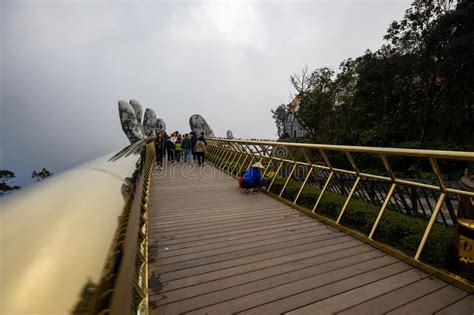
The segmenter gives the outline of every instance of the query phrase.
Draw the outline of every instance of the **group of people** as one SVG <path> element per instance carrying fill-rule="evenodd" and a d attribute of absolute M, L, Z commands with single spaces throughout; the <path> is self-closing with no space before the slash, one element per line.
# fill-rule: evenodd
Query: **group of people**
<path fill-rule="evenodd" d="M 191 132 L 188 134 L 181 135 L 177 130 L 169 135 L 163 132 L 158 132 L 155 142 L 156 164 L 157 169 L 162 169 L 163 165 L 163 160 L 166 155 L 168 162 L 173 163 L 180 162 L 182 158 L 185 162 L 191 162 L 191 155 L 194 163 L 198 162 L 199 166 L 204 164 L 205 155 L 207 146 L 207 143 L 203 131 L 199 137 L 195 132 Z"/>
<path fill-rule="evenodd" d="M 158 133 L 155 140 L 156 168 L 160 171 L 163 167 L 163 161 L 166 156 L 169 163 L 177 163 L 181 161 L 182 158 L 185 163 L 191 162 L 191 156 L 194 163 L 198 163 L 201 167 L 204 163 L 207 144 L 203 131 L 200 136 L 193 132 L 192 133 L 181 135 L 177 130 L 169 135 L 163 132 Z M 247 194 L 251 191 L 255 193 L 261 189 L 263 184 L 262 175 L 264 168 L 263 164 L 260 162 L 256 162 L 250 166 L 242 175 L 239 180 L 240 187 L 244 189 Z"/>

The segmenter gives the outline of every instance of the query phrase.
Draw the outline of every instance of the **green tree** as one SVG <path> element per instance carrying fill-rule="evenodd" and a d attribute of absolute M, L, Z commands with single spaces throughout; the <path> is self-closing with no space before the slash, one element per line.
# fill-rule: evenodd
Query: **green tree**
<path fill-rule="evenodd" d="M 465 0 L 459 2 L 455 10 L 449 11 L 438 19 L 424 40 L 426 49 L 423 55 L 423 59 L 429 76 L 425 84 L 426 91 L 432 94 L 439 104 L 438 109 L 433 118 L 433 124 L 437 126 L 440 131 L 437 136 L 444 142 L 453 142 L 461 148 L 474 151 L 474 89 L 473 85 L 474 79 L 474 2 Z M 428 135 L 433 139 L 433 135 Z"/>
<path fill-rule="evenodd" d="M 354 97 L 359 76 L 358 71 L 360 59 L 355 60 L 350 58 L 341 63 L 339 67 L 339 71 L 334 81 L 335 107 L 335 128 L 337 129 L 335 133 L 334 143 L 349 143 L 354 145 L 357 143 L 356 139 L 356 135 L 353 122 L 353 113 Z"/>
<path fill-rule="evenodd" d="M 412 104 L 413 85 L 419 80 L 413 65 L 415 60 L 410 56 L 387 55 L 385 51 L 372 53 L 368 52 L 358 59 L 358 77 L 351 110 L 351 115 L 355 141 L 356 145 L 385 146 L 391 146 L 418 134 L 413 128 L 418 127 L 413 122 L 413 116 L 417 112 L 412 112 L 409 108 Z"/>
<path fill-rule="evenodd" d="M 288 107 L 288 106 L 284 104 L 280 104 L 280 105 L 275 108 L 277 109 L 271 110 L 272 114 L 272 117 L 275 121 L 278 132 L 278 137 L 283 137 L 285 132 L 285 122 L 287 121 Z"/>
<path fill-rule="evenodd" d="M 330 132 L 333 112 L 333 99 L 329 93 L 321 90 L 315 90 L 300 94 L 300 102 L 298 111 L 295 112 L 295 116 L 307 132 L 313 137 L 319 135 L 322 142 L 325 142 L 323 136 Z"/>
<path fill-rule="evenodd" d="M 22 187 L 16 186 L 12 186 L 7 183 L 7 182 L 16 177 L 14 172 L 7 170 L 0 170 L 0 197 L 5 195 L 13 191 L 20 189 Z"/>
<path fill-rule="evenodd" d="M 296 117 L 316 142 L 324 143 L 378 146 L 391 146 L 474 151 L 474 0 L 415 0 L 400 21 L 395 21 L 389 26 L 385 38 L 388 42 L 375 52 L 368 51 L 360 57 L 347 59 L 340 64 L 337 73 L 326 67 L 320 68 L 310 73 L 306 67 L 300 74 L 289 77 L 300 101 Z"/>
<path fill-rule="evenodd" d="M 406 11 L 404 17 L 401 21 L 393 21 L 390 25 L 384 38 L 386 40 L 394 47 L 396 52 L 403 54 L 407 53 L 411 54 L 421 52 L 425 47 L 424 39 L 437 21 L 438 17 L 453 9 L 456 3 L 456 0 L 415 0 Z"/>
<path fill-rule="evenodd" d="M 32 173 L 31 178 L 38 182 L 44 179 L 53 175 L 50 171 L 45 168 L 44 168 L 40 171 L 36 171 L 35 169 Z"/>
<path fill-rule="evenodd" d="M 321 130 L 328 132 L 332 129 L 334 117 L 334 98 L 333 81 L 334 71 L 326 67 L 314 70 L 309 76 L 302 76 L 307 72 L 303 69 L 301 78 L 293 77 L 290 79 L 295 89 L 299 92 L 298 96 L 299 100 L 298 110 L 295 112 L 295 116 L 310 136 L 323 135 L 327 133 L 320 133 Z M 306 84 L 296 84 L 304 80 Z M 305 86 L 305 89 L 301 89 L 300 86 Z"/>

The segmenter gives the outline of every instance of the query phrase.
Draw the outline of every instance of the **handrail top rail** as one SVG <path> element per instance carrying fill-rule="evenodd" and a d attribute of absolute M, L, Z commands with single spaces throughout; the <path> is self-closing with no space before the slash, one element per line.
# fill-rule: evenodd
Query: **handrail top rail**
<path fill-rule="evenodd" d="M 457 160 L 474 160 L 474 152 L 457 151 L 435 150 L 417 149 L 399 148 L 377 147 L 358 146 L 338 145 L 322 144 L 304 143 L 282 142 L 274 140 L 257 140 L 231 139 L 215 137 L 209 139 L 214 140 L 248 144 L 269 145 L 278 145 L 282 146 L 315 149 L 320 149 L 332 151 L 352 152 L 359 153 L 379 154 L 388 155 L 400 155 L 404 156 L 429 158 Z"/>

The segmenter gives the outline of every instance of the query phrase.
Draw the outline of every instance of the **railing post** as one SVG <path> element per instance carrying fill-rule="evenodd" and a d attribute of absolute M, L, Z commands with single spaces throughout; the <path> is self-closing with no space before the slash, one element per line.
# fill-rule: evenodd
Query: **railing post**
<path fill-rule="evenodd" d="M 238 171 L 236 175 L 238 175 L 236 176 L 240 175 L 241 172 L 243 167 L 244 166 L 246 161 L 247 161 L 248 157 L 248 155 L 245 155 L 245 158 L 240 166 Z"/>
<path fill-rule="evenodd" d="M 390 199 L 392 196 L 397 186 L 397 184 L 393 182 L 388 193 L 385 199 L 381 209 L 378 214 L 370 233 L 368 237 L 369 239 L 373 239 L 373 236 L 380 221 L 386 209 Z"/>
<path fill-rule="evenodd" d="M 221 169 L 224 164 L 230 153 L 228 147 L 226 147 L 225 150 L 225 152 L 221 160 L 218 164 L 218 168 L 219 166 Z"/>
<path fill-rule="evenodd" d="M 434 209 L 432 213 L 427 226 L 425 230 L 414 258 L 418 261 L 420 257 L 427 240 L 436 221 L 439 213 L 442 207 L 442 205 L 446 197 L 446 188 L 440 171 L 437 162 L 435 158 L 430 158 L 430 163 L 439 185 L 439 188 L 441 192 Z"/>
<path fill-rule="evenodd" d="M 433 226 L 436 220 L 442 205 L 446 196 L 445 192 L 441 193 L 438 199 L 435 207 L 425 230 L 414 258 L 415 260 L 419 260 L 420 257 L 423 249 L 430 233 Z"/>
<path fill-rule="evenodd" d="M 285 183 L 280 192 L 279 197 L 281 197 L 287 185 L 293 174 L 295 170 L 297 165 L 296 162 L 295 162 L 286 181 L 285 182 Z"/>
<path fill-rule="evenodd" d="M 313 171 L 313 167 L 312 165 L 308 165 L 309 169 L 307 175 L 306 175 L 301 187 L 300 188 L 293 202 L 293 204 L 296 204 L 307 182 L 309 178 Z"/>
<path fill-rule="evenodd" d="M 346 210 L 351 199 L 355 191 L 356 190 L 361 178 L 359 177 L 357 177 L 345 202 L 343 208 L 342 208 L 336 221 L 336 223 L 339 223 L 343 215 Z"/>
<path fill-rule="evenodd" d="M 268 170 L 273 162 L 273 159 L 270 155 L 268 158 L 269 160 L 267 165 L 262 174 L 262 177 L 261 178 L 263 179 L 267 173 L 268 171 Z"/>
<path fill-rule="evenodd" d="M 271 182 L 268 188 L 268 190 L 269 192 L 271 188 L 281 168 L 284 162 L 282 161 L 281 161 L 274 176 L 273 177 Z"/>
<path fill-rule="evenodd" d="M 236 162 L 235 162 L 238 166 L 240 162 L 240 160 L 244 154 L 244 153 L 241 146 L 240 145 L 240 144 L 237 145 L 239 149 L 238 156 L 238 158 Z M 233 167 L 232 171 L 231 169 L 231 174 L 234 175 L 234 171 L 236 170 L 236 167 Z"/>
<path fill-rule="evenodd" d="M 336 221 L 339 225 L 341 219 L 347 208 L 350 202 L 353 195 L 354 194 L 361 179 L 357 166 L 350 153 L 351 152 L 345 151 L 346 155 L 349 161 L 356 173 L 356 179 L 346 200 L 343 207 L 340 212 L 338 217 Z"/>
<path fill-rule="evenodd" d="M 235 158 L 238 154 L 238 152 L 235 148 L 233 143 L 230 144 L 232 144 L 231 146 L 234 150 L 235 151 L 231 153 L 231 161 L 232 162 L 228 163 L 227 167 L 224 168 L 224 170 L 229 171 L 230 166 L 234 163 Z"/>
<path fill-rule="evenodd" d="M 210 162 L 213 162 L 214 154 L 215 150 L 214 141 L 209 145 L 209 149 L 207 155 L 206 159 L 207 158 Z"/>
<path fill-rule="evenodd" d="M 212 140 L 210 147 L 210 150 L 208 155 L 208 159 L 212 162 L 214 163 L 216 156 L 219 147 L 216 140 Z"/>
<path fill-rule="evenodd" d="M 220 148 L 217 142 L 217 140 L 214 144 L 212 156 L 212 163 L 216 164 L 217 157 L 220 152 Z"/>
<path fill-rule="evenodd" d="M 219 158 L 216 165 L 220 168 L 222 164 L 223 164 L 228 153 L 228 151 L 225 143 L 221 146 L 222 153 Z"/>
<path fill-rule="evenodd" d="M 395 176 L 387 159 L 385 155 L 381 154 L 380 153 L 380 157 L 388 174 L 391 178 L 392 182 L 392 184 L 381 208 L 373 225 L 370 233 L 368 237 L 369 239 L 373 239 L 373 236 L 389 203 L 390 200 L 394 192 L 397 187 L 397 185 L 395 181 Z"/>
<path fill-rule="evenodd" d="M 323 196 L 323 195 L 327 188 L 331 180 L 334 175 L 333 167 L 324 151 L 325 150 L 319 149 L 319 152 L 323 159 L 327 167 L 329 167 L 330 171 L 330 173 L 316 201 L 314 206 L 313 207 L 312 212 L 315 213 L 318 206 Z"/>
<path fill-rule="evenodd" d="M 335 172 L 331 171 L 317 199 L 314 206 L 313 207 L 312 212 L 315 213 L 317 208 L 323 196 L 323 195 L 327 188 L 329 183 L 334 175 L 334 173 Z"/>

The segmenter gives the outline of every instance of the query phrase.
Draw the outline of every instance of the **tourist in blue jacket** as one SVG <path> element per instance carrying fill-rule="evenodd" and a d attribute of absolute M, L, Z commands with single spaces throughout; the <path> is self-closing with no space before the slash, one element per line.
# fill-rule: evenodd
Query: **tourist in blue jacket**
<path fill-rule="evenodd" d="M 192 142 L 191 137 L 187 134 L 186 133 L 182 141 L 182 145 L 184 156 L 184 162 L 188 162 L 189 159 L 191 154 L 191 150 L 194 151 L 193 147 L 192 146 Z"/>
<path fill-rule="evenodd" d="M 242 178 L 242 188 L 244 188 L 246 193 L 249 193 L 251 188 L 254 193 L 255 193 L 261 188 L 262 184 L 262 176 L 261 171 L 265 169 L 261 162 L 257 162 L 253 164 L 243 173 Z"/>

